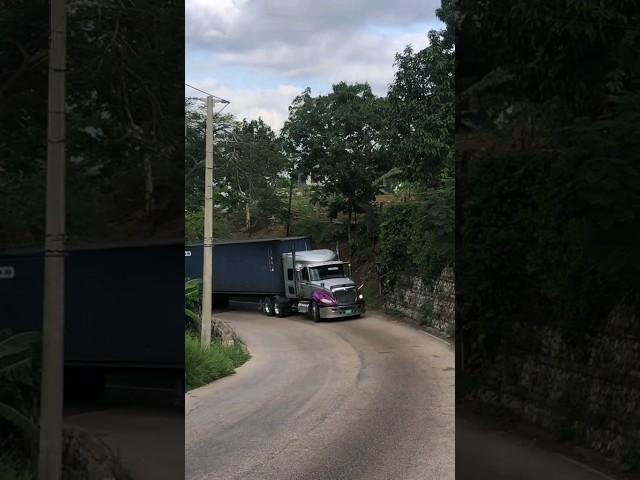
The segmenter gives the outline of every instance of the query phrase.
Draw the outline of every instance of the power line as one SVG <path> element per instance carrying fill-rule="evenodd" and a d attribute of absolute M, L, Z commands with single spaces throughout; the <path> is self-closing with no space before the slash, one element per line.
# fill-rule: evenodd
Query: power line
<path fill-rule="evenodd" d="M 210 96 L 216 99 L 219 103 L 228 104 L 231 102 L 222 98 L 200 89 L 189 84 L 185 82 L 185 86 L 189 87 L 195 90 L 205 94 L 205 95 Z"/>

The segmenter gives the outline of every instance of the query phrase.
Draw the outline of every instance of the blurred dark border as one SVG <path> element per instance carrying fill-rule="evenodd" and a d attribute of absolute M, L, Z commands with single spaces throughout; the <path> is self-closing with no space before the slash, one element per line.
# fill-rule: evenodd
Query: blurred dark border
<path fill-rule="evenodd" d="M 67 0 L 67 124 L 66 165 L 67 237 L 65 293 L 65 385 L 59 385 L 65 391 L 65 478 L 81 478 L 87 452 L 110 451 L 117 465 L 111 475 L 120 479 L 155 473 L 183 472 L 184 421 L 182 408 L 184 373 L 183 307 L 184 183 L 184 2 L 139 0 L 87 2 Z M 32 473 L 36 465 L 37 437 L 29 425 L 37 428 L 39 418 L 40 342 L 24 335 L 8 342 L 22 332 L 40 332 L 42 326 L 49 33 L 49 1 L 25 0 L 0 4 L 0 192 L 3 196 L 0 205 L 0 341 L 1 360 L 15 365 L 15 374 L 1 379 L 0 404 L 16 409 L 24 419 L 24 429 L 0 416 L 0 462 Z M 145 448 L 133 448 L 142 441 Z"/>
<path fill-rule="evenodd" d="M 531 470 L 522 461 L 519 471 L 507 457 L 498 463 L 492 457 L 490 433 L 512 428 L 523 440 L 541 440 L 548 452 L 563 452 L 622 478 L 638 476 L 640 436 L 640 386 L 637 366 L 640 360 L 640 241 L 640 149 L 640 6 L 639 2 L 589 1 L 463 1 L 459 1 L 456 54 L 456 252 L 457 446 L 456 461 L 459 478 L 482 478 L 488 472 L 497 477 L 530 478 Z M 481 420 L 483 436 L 469 435 L 465 428 Z"/>

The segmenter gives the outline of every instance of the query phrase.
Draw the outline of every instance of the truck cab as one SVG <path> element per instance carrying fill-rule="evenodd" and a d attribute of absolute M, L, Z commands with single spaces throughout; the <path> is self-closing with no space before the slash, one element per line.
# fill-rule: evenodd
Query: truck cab
<path fill-rule="evenodd" d="M 339 260 L 335 252 L 328 250 L 311 250 L 298 253 L 294 252 L 283 254 L 283 271 L 285 283 L 285 293 L 287 298 L 299 313 L 309 313 L 314 320 L 338 318 L 358 316 L 364 313 L 364 300 L 355 283 L 350 277 L 350 264 Z"/>

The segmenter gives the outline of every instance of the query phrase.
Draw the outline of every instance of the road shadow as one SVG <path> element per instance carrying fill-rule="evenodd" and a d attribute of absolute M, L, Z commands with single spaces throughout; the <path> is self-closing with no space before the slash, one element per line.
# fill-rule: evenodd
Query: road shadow
<path fill-rule="evenodd" d="M 260 304 L 256 301 L 248 301 L 230 300 L 228 308 L 213 308 L 213 315 L 236 311 L 243 312 L 254 312 L 262 315 L 260 311 Z M 348 317 L 329 319 L 323 319 L 317 324 L 330 323 L 337 323 L 350 322 L 360 320 L 367 318 L 367 314 L 355 317 Z M 282 318 L 290 319 L 290 320 L 314 323 L 308 315 L 295 313 Z"/>

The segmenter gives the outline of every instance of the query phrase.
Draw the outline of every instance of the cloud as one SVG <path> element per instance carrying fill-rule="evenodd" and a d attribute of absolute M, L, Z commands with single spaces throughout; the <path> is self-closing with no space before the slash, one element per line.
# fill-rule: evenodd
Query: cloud
<path fill-rule="evenodd" d="M 411 43 L 418 50 L 427 46 L 427 30 L 442 27 L 434 14 L 441 2 L 432 0 L 322 0 L 186 0 L 187 76 L 200 85 L 209 85 L 213 93 L 233 101 L 227 109 L 240 117 L 255 118 L 259 115 L 278 130 L 286 118 L 291 100 L 307 86 L 311 86 L 314 93 L 327 93 L 337 81 L 368 82 L 376 94 L 384 95 L 393 79 L 395 55 Z M 213 71 L 217 80 L 212 80 Z"/>
<path fill-rule="evenodd" d="M 249 120 L 261 118 L 268 124 L 277 131 L 282 127 L 288 116 L 288 107 L 294 98 L 303 91 L 304 87 L 289 85 L 280 85 L 274 88 L 238 89 L 226 86 L 216 79 L 210 79 L 199 82 L 199 87 L 206 91 L 215 91 L 217 95 L 232 102 L 223 111 L 233 114 L 239 121 L 245 118 Z M 192 91 L 186 90 L 185 95 L 194 95 Z"/>
<path fill-rule="evenodd" d="M 318 37 L 330 34 L 339 38 L 346 32 L 359 30 L 369 25 L 377 25 L 389 27 L 406 27 L 407 25 L 436 22 L 435 11 L 441 2 L 432 0 L 351 0 L 347 2 L 340 0 L 188 0 L 185 6 L 187 19 L 186 32 L 189 44 L 196 48 L 226 52 L 233 51 L 242 52 L 260 45 L 267 46 L 281 44 L 304 46 L 316 43 Z"/>
<path fill-rule="evenodd" d="M 389 38 L 372 34 L 352 34 L 345 38 L 325 38 L 315 44 L 304 47 L 283 44 L 273 49 L 261 47 L 242 53 L 232 52 L 219 54 L 218 59 L 221 65 L 237 65 L 262 68 L 300 81 L 310 77 L 319 77 L 332 84 L 342 80 L 350 82 L 369 82 L 376 94 L 385 95 L 388 85 L 393 79 L 393 65 L 396 53 L 402 51 L 409 43 L 418 49 L 424 48 L 427 43 L 426 31 L 415 34 L 403 35 L 393 38 Z"/>

